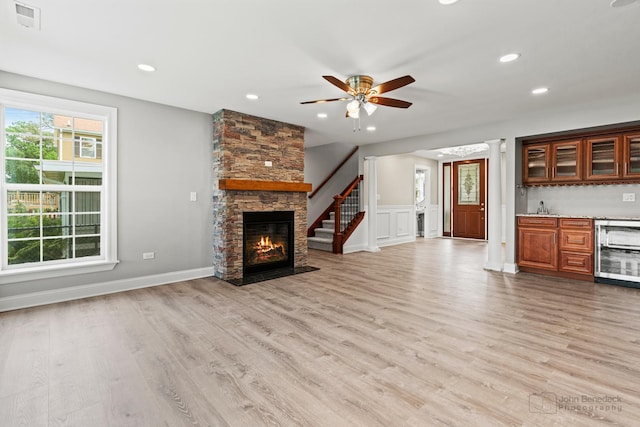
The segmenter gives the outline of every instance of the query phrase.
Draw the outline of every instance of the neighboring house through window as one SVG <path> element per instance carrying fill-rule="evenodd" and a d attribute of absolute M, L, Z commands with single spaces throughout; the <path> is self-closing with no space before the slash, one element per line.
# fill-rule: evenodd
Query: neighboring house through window
<path fill-rule="evenodd" d="M 2 208 L 0 212 L 0 283 L 18 281 L 112 269 L 117 262 L 116 251 L 116 112 L 114 108 L 0 89 L 0 122 L 2 126 L 0 158 Z"/>

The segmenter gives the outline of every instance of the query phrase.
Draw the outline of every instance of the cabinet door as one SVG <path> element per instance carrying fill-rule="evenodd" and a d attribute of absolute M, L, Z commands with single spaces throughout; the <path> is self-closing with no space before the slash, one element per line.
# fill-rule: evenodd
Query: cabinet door
<path fill-rule="evenodd" d="M 541 145 L 527 145 L 523 146 L 523 183 L 548 182 L 550 178 L 549 171 L 549 144 L 545 144 Z"/>
<path fill-rule="evenodd" d="M 557 229 L 541 229 L 519 228 L 518 233 L 518 265 L 522 266 L 555 271 L 557 271 L 558 262 L 557 237 Z"/>
<path fill-rule="evenodd" d="M 640 134 L 635 134 L 631 135 L 625 135 L 624 140 L 623 161 L 623 176 L 627 178 L 640 178 Z"/>
<path fill-rule="evenodd" d="M 595 181 L 599 180 L 616 179 L 621 175 L 620 164 L 620 135 L 606 137 L 592 138 L 587 139 L 585 144 L 586 156 L 586 179 Z"/>
<path fill-rule="evenodd" d="M 551 181 L 563 181 L 567 182 L 574 181 L 582 181 L 582 140 L 573 140 L 571 141 L 555 142 L 550 145 L 551 151 Z"/>

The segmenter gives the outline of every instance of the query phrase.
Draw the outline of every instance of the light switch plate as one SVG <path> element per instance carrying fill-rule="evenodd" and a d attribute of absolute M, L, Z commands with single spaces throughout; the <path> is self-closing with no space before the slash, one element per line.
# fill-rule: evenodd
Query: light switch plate
<path fill-rule="evenodd" d="M 268 167 L 272 167 L 272 161 L 265 161 L 265 166 Z"/>
<path fill-rule="evenodd" d="M 623 202 L 635 202 L 635 193 L 623 193 L 623 197 L 622 198 Z"/>

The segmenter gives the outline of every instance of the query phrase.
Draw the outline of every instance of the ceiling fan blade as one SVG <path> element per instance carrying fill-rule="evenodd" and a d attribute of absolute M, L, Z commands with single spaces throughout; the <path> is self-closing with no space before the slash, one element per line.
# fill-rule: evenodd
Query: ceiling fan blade
<path fill-rule="evenodd" d="M 405 76 L 394 79 L 378 85 L 370 89 L 369 93 L 380 94 L 394 90 L 415 82 L 415 79 L 409 75 L 405 75 Z"/>
<path fill-rule="evenodd" d="M 353 89 L 348 85 L 335 77 L 331 76 L 323 76 L 323 78 L 335 86 L 348 93 L 354 95 L 355 93 Z"/>
<path fill-rule="evenodd" d="M 368 102 L 374 103 L 375 104 L 393 107 L 402 108 L 409 108 L 412 104 L 411 102 L 390 98 L 373 96 L 373 97 L 368 98 Z"/>
<path fill-rule="evenodd" d="M 305 104 L 322 103 L 337 101 L 344 101 L 352 99 L 350 98 L 342 97 L 344 98 L 336 98 L 332 99 L 318 100 L 301 102 L 301 104 Z"/>

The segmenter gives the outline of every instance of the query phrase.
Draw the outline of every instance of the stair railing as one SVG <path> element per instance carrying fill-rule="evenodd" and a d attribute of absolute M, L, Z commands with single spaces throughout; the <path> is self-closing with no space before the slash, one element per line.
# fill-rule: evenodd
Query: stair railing
<path fill-rule="evenodd" d="M 334 202 L 333 206 L 335 225 L 334 223 L 333 253 L 342 254 L 344 243 L 353 232 L 364 216 L 364 212 L 360 211 L 360 192 L 363 175 L 360 175 L 339 195 L 334 196 Z"/>
<path fill-rule="evenodd" d="M 358 152 L 360 146 L 356 146 L 342 161 L 341 163 L 337 165 L 334 169 L 315 189 L 308 197 L 310 199 L 314 197 L 331 179 L 342 167 L 354 154 Z"/>

